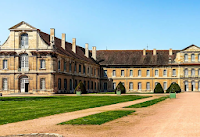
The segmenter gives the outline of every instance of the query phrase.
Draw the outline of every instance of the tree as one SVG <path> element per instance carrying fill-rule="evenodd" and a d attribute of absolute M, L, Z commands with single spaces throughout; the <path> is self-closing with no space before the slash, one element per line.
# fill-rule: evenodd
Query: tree
<path fill-rule="evenodd" d="M 126 90 L 124 86 L 120 81 L 119 83 L 115 89 L 115 91 L 114 89 L 116 95 L 116 91 L 121 91 L 121 94 L 125 94 L 126 92 Z"/>
<path fill-rule="evenodd" d="M 157 84 L 154 90 L 154 93 L 164 93 L 164 91 L 160 83 L 157 83 Z"/>
<path fill-rule="evenodd" d="M 85 86 L 81 81 L 77 86 L 74 91 L 76 94 L 76 91 L 81 91 L 81 94 L 87 94 L 87 92 Z"/>
<path fill-rule="evenodd" d="M 181 91 L 181 89 L 179 85 L 175 82 L 171 83 L 171 84 L 168 88 L 166 92 L 167 93 L 173 92 L 180 93 Z"/>

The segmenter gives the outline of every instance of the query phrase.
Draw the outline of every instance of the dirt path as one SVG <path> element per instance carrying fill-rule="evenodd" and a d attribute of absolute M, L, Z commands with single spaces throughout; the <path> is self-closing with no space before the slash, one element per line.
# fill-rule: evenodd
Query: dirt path
<path fill-rule="evenodd" d="M 68 135 L 67 130 L 63 129 L 67 126 L 63 126 L 57 125 L 56 124 L 73 119 L 74 119 L 85 116 L 98 113 L 105 111 L 112 110 L 120 109 L 125 106 L 129 106 L 130 105 L 135 104 L 149 100 L 151 100 L 159 97 L 160 96 L 155 96 L 153 97 L 147 98 L 138 100 L 121 103 L 111 105 L 100 107 L 92 108 L 78 111 L 60 114 L 44 117 L 36 119 L 13 123 L 2 125 L 0 127 L 0 135 L 11 135 L 18 134 L 37 133 L 56 133 L 66 136 L 64 135 Z M 74 136 L 73 134 L 72 132 L 72 136 Z"/>

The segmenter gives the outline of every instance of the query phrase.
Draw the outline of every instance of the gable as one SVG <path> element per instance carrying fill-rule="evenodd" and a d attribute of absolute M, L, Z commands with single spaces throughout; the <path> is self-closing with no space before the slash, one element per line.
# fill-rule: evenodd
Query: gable
<path fill-rule="evenodd" d="M 19 30 L 24 29 L 33 29 L 31 30 L 35 29 L 36 29 L 36 28 L 23 21 L 19 23 L 10 28 L 9 29 L 9 30 L 14 29 L 21 29 Z"/>
<path fill-rule="evenodd" d="M 200 47 L 199 47 L 195 45 L 192 45 L 182 50 L 183 51 L 200 51 Z"/>

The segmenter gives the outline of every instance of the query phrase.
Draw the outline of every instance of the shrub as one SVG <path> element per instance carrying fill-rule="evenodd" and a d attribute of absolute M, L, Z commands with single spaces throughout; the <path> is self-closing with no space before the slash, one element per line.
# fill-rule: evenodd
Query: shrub
<path fill-rule="evenodd" d="M 157 84 L 154 90 L 154 93 L 164 93 L 164 91 L 160 83 L 157 83 Z"/>
<path fill-rule="evenodd" d="M 181 92 L 181 88 L 180 87 L 177 83 L 174 82 L 172 83 L 171 84 L 168 88 L 166 92 L 167 93 L 171 93 L 169 92 L 174 93 L 176 93 L 174 92 L 179 93 Z"/>
<path fill-rule="evenodd" d="M 74 91 L 76 94 L 76 91 L 81 91 L 81 94 L 87 94 L 87 92 L 85 86 L 81 81 L 77 86 Z"/>
<path fill-rule="evenodd" d="M 116 91 L 121 91 L 121 94 L 125 94 L 126 92 L 126 90 L 124 86 L 120 81 L 119 83 L 114 91 L 115 91 L 115 95 L 116 93 Z"/>

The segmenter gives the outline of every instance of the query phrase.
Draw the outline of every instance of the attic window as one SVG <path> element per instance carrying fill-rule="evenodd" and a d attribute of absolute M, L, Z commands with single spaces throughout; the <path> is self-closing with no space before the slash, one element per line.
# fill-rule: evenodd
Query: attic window
<path fill-rule="evenodd" d="M 28 47 L 28 34 L 27 33 L 23 33 L 21 36 L 20 47 L 23 49 L 27 49 Z"/>

